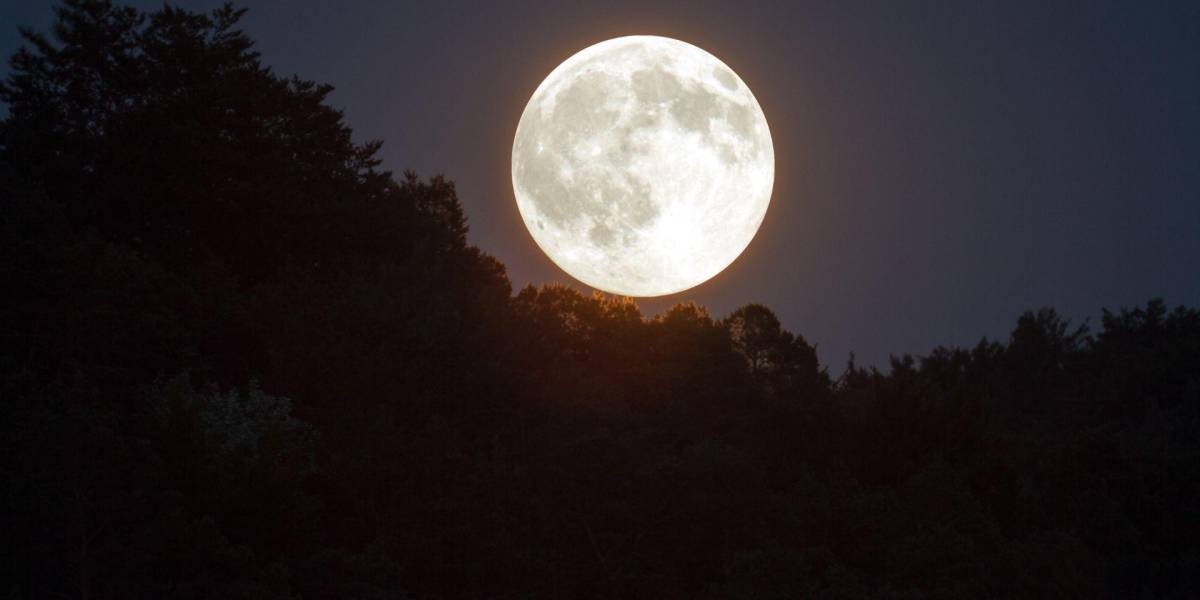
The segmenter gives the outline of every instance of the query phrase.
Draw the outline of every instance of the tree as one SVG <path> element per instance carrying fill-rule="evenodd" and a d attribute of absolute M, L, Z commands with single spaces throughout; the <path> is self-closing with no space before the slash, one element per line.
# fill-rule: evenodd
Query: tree
<path fill-rule="evenodd" d="M 748 304 L 716 322 L 702 306 L 685 302 L 647 319 L 632 300 L 558 285 L 524 288 L 513 298 L 502 265 L 467 242 L 467 220 L 451 180 L 387 174 L 326 102 L 328 87 L 276 75 L 260 64 L 231 7 L 202 15 L 168 7 L 146 14 L 98 0 L 70 0 L 60 7 L 52 39 L 31 32 L 0 92 L 11 111 L 0 127 L 0 271 L 10 282 L 0 308 L 5 343 L 0 362 L 0 597 L 160 598 L 631 597 L 1195 597 L 1200 514 L 1194 510 L 1200 440 L 1200 311 L 1152 303 L 1108 313 L 1095 339 L 1050 309 L 1022 314 L 1008 341 L 892 358 L 888 373 L 850 363 L 835 387 L 817 361 L 816 349 L 762 305 Z"/>
<path fill-rule="evenodd" d="M 775 368 L 783 348 L 787 344 L 780 322 L 771 310 L 761 304 L 750 304 L 737 309 L 723 320 L 723 325 L 727 329 L 733 348 L 745 358 L 751 374 L 756 377 L 764 376 Z"/>
<path fill-rule="evenodd" d="M 1071 389 L 1075 372 L 1082 367 L 1080 359 L 1090 341 L 1085 324 L 1072 328 L 1069 320 L 1062 318 L 1053 308 L 1043 308 L 1036 311 L 1027 311 L 1019 317 L 1004 355 L 1004 360 L 1008 368 L 1007 379 L 1017 401 L 1012 405 L 1017 411 L 1034 412 L 1057 411 L 1066 403 L 1079 400 L 1076 391 Z M 1058 406 L 1051 406 L 1047 403 L 1053 398 L 1058 401 Z"/>
<path fill-rule="evenodd" d="M 59 7 L 54 41 L 26 29 L 22 32 L 29 44 L 13 57 L 13 72 L 0 88 L 0 97 L 11 109 L 2 131 L 4 155 L 26 178 L 45 183 L 51 199 L 62 203 L 74 227 L 95 232 L 107 241 L 131 246 L 176 271 L 215 261 L 231 271 L 240 283 L 253 283 L 287 263 L 326 267 L 345 246 L 339 238 L 349 232 L 329 225 L 345 218 L 354 205 L 387 204 L 396 190 L 386 172 L 376 170 L 378 143 L 355 144 L 341 114 L 324 103 L 332 87 L 294 78 L 284 80 L 262 66 L 249 38 L 234 28 L 244 12 L 227 5 L 206 16 L 168 7 L 149 15 L 102 0 L 69 0 Z"/>
<path fill-rule="evenodd" d="M 131 385 L 188 367 L 227 384 L 259 375 L 269 382 L 278 359 L 309 370 L 313 366 L 289 359 L 307 351 L 289 344 L 296 336 L 270 325 L 304 298 L 335 293 L 336 287 L 364 281 L 378 305 L 355 307 L 347 318 L 392 312 L 395 336 L 447 348 L 439 360 L 478 355 L 478 343 L 507 300 L 509 286 L 501 264 L 466 243 L 467 224 L 452 183 L 438 176 L 425 182 L 408 172 L 399 181 L 378 166 L 379 142 L 355 143 L 341 113 L 326 104 L 333 87 L 295 78 L 281 78 L 261 63 L 250 39 L 235 27 L 245 11 L 226 5 L 206 15 L 169 7 L 147 14 L 103 0 L 69 0 L 59 7 L 52 38 L 24 29 L 28 45 L 13 56 L 13 72 L 0 86 L 0 98 L 10 106 L 9 116 L 0 126 L 0 157 L 66 216 L 67 268 L 77 274 L 95 271 L 96 256 L 111 256 L 128 275 L 73 283 L 72 299 L 112 297 L 108 288 L 125 281 L 153 281 L 128 292 L 112 317 L 93 316 L 89 320 L 118 323 L 137 314 L 162 313 L 179 333 L 170 344 L 143 345 L 137 329 L 77 340 L 72 353 L 96 356 L 113 352 L 145 353 L 148 360 L 123 359 L 123 381 Z M 98 311 L 66 301 L 47 322 Z M 379 347 L 347 348 L 360 356 Z"/>
<path fill-rule="evenodd" d="M 770 380 L 779 389 L 790 395 L 798 393 L 810 394 L 830 386 L 828 375 L 820 368 L 815 348 L 803 338 L 783 329 L 776 315 L 768 308 L 759 304 L 749 304 L 737 309 L 722 321 L 722 326 L 727 330 L 732 348 L 744 357 L 751 376 L 760 381 Z"/>

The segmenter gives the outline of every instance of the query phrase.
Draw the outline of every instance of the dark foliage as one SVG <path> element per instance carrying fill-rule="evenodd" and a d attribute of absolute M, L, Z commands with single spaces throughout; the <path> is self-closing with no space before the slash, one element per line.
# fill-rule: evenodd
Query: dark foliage
<path fill-rule="evenodd" d="M 502 265 L 466 242 L 466 219 L 449 180 L 380 171 L 376 143 L 357 144 L 339 113 L 325 103 L 330 87 L 277 75 L 261 64 L 231 7 L 200 15 L 168 7 L 148 15 L 94 0 L 69 0 L 60 7 L 52 38 L 30 31 L 0 92 L 11 113 L 0 125 L 0 270 L 4 275 L 0 372 L 0 598 L 854 597 L 1197 597 L 1200 587 L 1200 311 L 1155 302 L 1105 315 L 1095 335 L 1048 309 L 1021 315 L 1009 339 L 894 359 L 887 373 L 850 364 L 834 382 L 819 365 L 816 350 L 762 305 L 750 304 L 717 321 L 692 303 L 646 318 L 632 301 L 553 285 L 512 293 Z"/>

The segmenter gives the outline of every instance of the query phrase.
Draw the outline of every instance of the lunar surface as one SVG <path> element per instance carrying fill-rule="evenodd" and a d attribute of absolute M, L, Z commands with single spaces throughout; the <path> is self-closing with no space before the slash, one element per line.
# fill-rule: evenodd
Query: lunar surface
<path fill-rule="evenodd" d="M 655 36 L 631 36 L 607 40 L 582 50 L 558 66 L 534 92 L 519 121 L 512 152 L 512 178 L 519 211 L 534 240 L 555 263 L 573 277 L 597 289 L 627 296 L 658 296 L 685 290 L 708 280 L 733 262 L 751 241 L 763 219 L 770 201 L 774 175 L 773 144 L 763 111 L 743 80 L 716 57 L 686 42 Z"/>

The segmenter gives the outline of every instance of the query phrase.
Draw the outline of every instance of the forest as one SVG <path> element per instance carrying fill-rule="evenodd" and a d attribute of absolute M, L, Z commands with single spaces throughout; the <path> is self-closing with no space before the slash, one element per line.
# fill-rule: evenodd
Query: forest
<path fill-rule="evenodd" d="M 9 114 L 0 124 L 0 320 L 0 598 L 71 598 L 1196 598 L 1200 592 L 1200 310 L 1149 299 L 1143 306 L 1105 309 L 1099 322 L 1082 324 L 1045 307 L 1018 314 L 1008 338 L 894 357 L 886 368 L 822 368 L 815 347 L 758 303 L 718 316 L 691 302 L 645 316 L 634 301 L 556 284 L 513 290 L 503 264 L 467 242 L 468 221 L 450 179 L 386 172 L 376 156 L 382 142 L 357 143 L 325 84 L 277 74 L 260 59 L 231 5 L 206 14 L 169 7 L 146 13 L 102 0 L 64 0 L 50 32 L 28 30 L 0 92 Z"/>

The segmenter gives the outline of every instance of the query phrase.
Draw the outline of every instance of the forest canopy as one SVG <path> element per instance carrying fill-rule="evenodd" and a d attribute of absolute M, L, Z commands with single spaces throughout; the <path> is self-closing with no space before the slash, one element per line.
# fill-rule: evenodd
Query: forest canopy
<path fill-rule="evenodd" d="M 376 156 L 382 142 L 357 143 L 342 114 L 328 105 L 329 86 L 272 72 L 238 24 L 242 8 L 198 13 L 168 6 L 149 13 L 96 0 L 66 0 L 49 34 L 28 30 L 0 92 L 9 113 L 0 124 L 0 268 L 6 279 L 0 359 L 0 595 L 13 598 L 638 597 L 1194 597 L 1200 595 L 1200 488 L 1200 311 L 1162 302 L 1104 312 L 1094 331 L 1046 307 L 1021 314 L 1008 338 L 892 359 L 886 371 L 849 364 L 837 375 L 821 367 L 815 347 L 763 305 L 748 304 L 720 318 L 690 302 L 648 317 L 630 300 L 554 284 L 513 291 L 502 264 L 467 241 L 467 220 L 450 179 L 386 172 Z"/>

